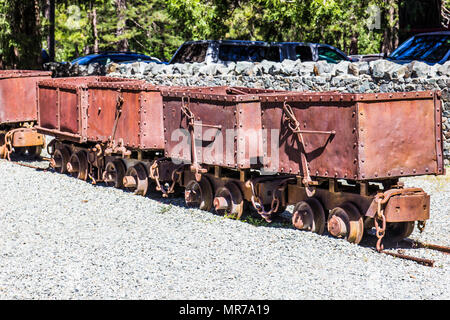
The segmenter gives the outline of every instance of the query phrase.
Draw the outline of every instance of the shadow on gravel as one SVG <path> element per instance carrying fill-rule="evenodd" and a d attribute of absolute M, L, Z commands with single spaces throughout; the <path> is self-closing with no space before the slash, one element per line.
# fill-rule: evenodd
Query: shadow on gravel
<path fill-rule="evenodd" d="M 245 223 L 258 227 L 278 228 L 287 229 L 296 229 L 292 226 L 291 219 L 292 213 L 287 210 L 273 218 L 273 222 L 269 223 L 262 219 L 253 207 L 247 201 L 244 205 L 244 213 L 239 221 Z M 149 186 L 150 189 L 145 198 L 160 202 L 162 204 L 173 206 L 186 210 L 195 209 L 186 205 L 184 201 L 184 197 L 182 188 L 178 188 L 175 193 L 166 198 L 162 196 L 161 192 L 155 191 L 155 184 Z M 374 249 L 377 241 L 374 228 L 365 233 L 364 237 L 359 245 L 362 247 Z M 412 249 L 411 244 L 406 241 L 392 241 L 386 238 L 382 240 L 385 249 Z M 45 160 L 41 157 L 12 154 L 11 161 L 27 164 L 42 162 Z M 110 189 L 111 187 L 102 182 L 96 183 L 92 183 L 92 179 L 85 182 L 97 188 L 106 188 Z M 327 232 L 325 227 L 325 233 L 321 236 L 337 239 Z M 122 193 L 133 195 L 133 192 L 126 189 L 121 189 Z M 37 170 L 44 170 L 48 167 L 44 166 L 34 169 Z M 48 172 L 56 173 L 53 169 L 49 168 Z M 215 216 L 213 209 L 208 212 Z M 169 211 L 163 209 L 161 213 Z M 71 177 L 70 173 L 64 175 Z M 309 232 L 299 230 L 297 232 Z M 228 217 L 230 220 L 235 218 Z"/>
<path fill-rule="evenodd" d="M 27 163 L 41 162 L 44 161 L 44 158 L 40 156 L 32 156 L 22 155 L 14 153 L 13 153 L 10 155 L 11 161 Z"/>

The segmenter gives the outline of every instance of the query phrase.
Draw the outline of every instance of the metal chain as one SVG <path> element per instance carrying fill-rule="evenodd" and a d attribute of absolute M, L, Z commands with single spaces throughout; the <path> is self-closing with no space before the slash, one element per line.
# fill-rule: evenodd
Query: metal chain
<path fill-rule="evenodd" d="M 108 142 L 108 145 L 113 148 L 115 147 L 115 136 L 119 119 L 122 113 L 122 109 L 124 101 L 123 94 L 122 96 L 122 92 L 119 88 L 116 103 L 116 110 L 114 122 L 112 132 Z"/>
<path fill-rule="evenodd" d="M 380 193 L 375 197 L 375 201 L 377 202 L 377 213 L 375 217 L 374 218 L 374 222 L 376 230 L 376 235 L 378 239 L 377 241 L 376 248 L 378 252 L 381 252 L 384 248 L 383 243 L 382 245 L 382 240 L 385 235 L 386 227 L 386 219 L 382 207 L 384 200 L 384 193 Z M 380 226 L 377 220 L 381 220 L 381 228 Z"/>
<path fill-rule="evenodd" d="M 182 97 L 182 103 L 181 110 L 186 117 L 187 117 L 189 121 L 189 125 L 192 126 L 194 125 L 195 117 L 191 110 L 189 109 L 190 101 L 190 97 L 188 97 L 188 101 L 189 102 L 185 103 L 185 97 Z"/>
<path fill-rule="evenodd" d="M 420 233 L 424 233 L 423 232 L 425 229 L 426 225 L 426 221 L 419 221 L 417 222 L 417 226 L 418 228 Z"/>
<path fill-rule="evenodd" d="M 268 222 L 272 222 L 272 214 L 278 211 L 281 202 L 279 197 L 285 189 L 287 185 L 287 182 L 291 179 L 284 179 L 280 183 L 272 194 L 272 198 L 271 207 L 268 211 L 265 210 L 263 205 L 261 204 L 261 200 L 256 193 L 255 188 L 253 181 L 249 180 L 248 179 L 247 183 L 251 188 L 252 195 L 251 198 L 252 205 L 261 217 Z"/>
<path fill-rule="evenodd" d="M 19 129 L 14 129 L 7 132 L 5 136 L 5 153 L 4 158 L 7 159 L 9 160 L 7 161 L 11 161 L 10 155 L 12 154 L 13 150 L 13 139 L 14 133 L 21 130 L 23 128 L 17 128 Z"/>
<path fill-rule="evenodd" d="M 150 168 L 150 178 L 154 180 L 156 184 L 156 189 L 157 191 L 161 191 L 163 195 L 163 197 L 167 198 L 170 194 L 174 192 L 174 190 L 176 183 L 180 181 L 179 180 L 184 169 L 184 165 L 181 165 L 176 168 L 172 173 L 172 183 L 167 190 L 162 186 L 160 181 L 159 178 L 159 161 L 157 160 L 156 159 Z"/>
<path fill-rule="evenodd" d="M 284 113 L 285 111 L 286 118 L 289 122 L 288 121 L 288 126 L 292 131 L 293 133 L 297 135 L 302 145 L 302 150 L 300 154 L 303 174 L 303 183 L 309 190 L 309 186 L 313 184 L 310 174 L 309 169 L 309 164 L 306 155 L 305 143 L 300 128 L 300 123 L 296 118 L 291 106 L 284 101 L 283 107 Z"/>

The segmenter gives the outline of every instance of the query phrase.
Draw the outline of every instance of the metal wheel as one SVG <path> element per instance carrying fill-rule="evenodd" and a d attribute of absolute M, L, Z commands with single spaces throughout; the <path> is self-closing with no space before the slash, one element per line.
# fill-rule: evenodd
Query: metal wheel
<path fill-rule="evenodd" d="M 59 173 L 66 173 L 67 171 L 67 163 L 69 162 L 71 155 L 70 149 L 67 147 L 63 146 L 62 148 L 58 148 L 54 151 L 53 156 L 51 162 L 51 164 L 55 171 Z"/>
<path fill-rule="evenodd" d="M 144 196 L 147 194 L 149 182 L 147 171 L 144 165 L 140 163 L 128 168 L 125 176 L 123 179 L 123 184 L 126 189 L 136 194 Z"/>
<path fill-rule="evenodd" d="M 184 194 L 186 205 L 190 207 L 194 207 L 203 210 L 207 211 L 211 210 L 212 205 L 213 201 L 213 191 L 210 183 L 206 177 L 202 176 L 200 182 L 193 180 L 189 181 L 185 188 Z"/>
<path fill-rule="evenodd" d="M 123 161 L 119 159 L 115 159 L 117 160 L 109 161 L 106 165 L 105 170 L 103 173 L 103 179 L 106 184 L 106 185 L 115 187 L 116 188 L 123 188 L 123 178 L 125 177 L 126 171 L 126 167 Z"/>
<path fill-rule="evenodd" d="M 311 231 L 318 234 L 323 234 L 325 227 L 325 215 L 323 207 L 321 203 L 315 198 L 309 198 L 304 201 L 302 201 L 296 204 L 293 211 L 292 222 L 293 226 L 298 229 L 303 230 Z"/>
<path fill-rule="evenodd" d="M 356 244 L 360 243 L 364 233 L 364 224 L 363 219 L 359 211 L 356 206 L 351 203 L 347 202 L 340 206 L 335 208 L 330 212 L 327 225 L 329 233 L 334 236 L 340 238 L 344 238 L 348 241 Z"/>
<path fill-rule="evenodd" d="M 399 241 L 410 236 L 414 229 L 415 223 L 414 221 L 410 222 L 403 222 L 387 223 L 386 228 L 386 238 L 387 238 L 392 241 Z"/>
<path fill-rule="evenodd" d="M 227 215 L 236 219 L 240 219 L 243 213 L 244 205 L 243 196 L 241 191 L 239 187 L 235 184 L 229 181 L 224 187 L 219 188 L 216 192 L 213 202 L 214 207 L 217 214 L 222 215 Z"/>
<path fill-rule="evenodd" d="M 67 170 L 72 176 L 81 180 L 86 180 L 88 176 L 88 174 L 89 164 L 87 159 L 87 155 L 85 151 L 79 151 L 77 152 L 72 154 L 68 163 L 67 164 Z"/>

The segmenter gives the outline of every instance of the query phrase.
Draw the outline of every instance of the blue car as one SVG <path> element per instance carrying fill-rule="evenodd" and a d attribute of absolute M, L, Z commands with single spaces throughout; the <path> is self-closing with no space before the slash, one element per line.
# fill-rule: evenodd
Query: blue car
<path fill-rule="evenodd" d="M 120 63 L 129 63 L 138 61 L 145 62 L 152 62 L 160 64 L 163 63 L 159 59 L 142 54 L 130 52 L 102 52 L 104 53 L 91 54 L 86 56 L 80 57 L 72 61 L 71 60 L 71 64 L 86 65 L 93 63 L 98 63 L 102 65 L 106 65 L 111 62 Z"/>
<path fill-rule="evenodd" d="M 443 31 L 441 32 L 421 33 L 410 38 L 398 47 L 387 59 L 394 62 L 402 64 L 417 60 L 431 65 L 436 64 L 442 64 L 450 60 L 450 31 Z"/>

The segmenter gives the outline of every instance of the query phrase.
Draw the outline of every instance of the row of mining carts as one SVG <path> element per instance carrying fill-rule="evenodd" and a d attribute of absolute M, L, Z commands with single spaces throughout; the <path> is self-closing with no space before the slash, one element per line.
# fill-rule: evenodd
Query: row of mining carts
<path fill-rule="evenodd" d="M 70 174 L 80 179 L 101 182 L 142 195 L 156 189 L 166 197 L 183 187 L 186 204 L 206 211 L 213 209 L 218 214 L 239 218 L 247 211 L 256 212 L 268 222 L 293 204 L 292 224 L 297 228 L 322 234 L 326 229 L 333 236 L 344 238 L 353 243 L 360 243 L 365 231 L 376 227 L 377 249 L 382 250 L 381 241 L 385 235 L 399 239 L 409 237 L 417 220 L 421 230 L 430 216 L 430 197 L 421 188 L 406 188 L 398 181 L 400 177 L 444 174 L 441 120 L 442 105 L 439 91 L 357 94 L 330 92 L 315 93 L 266 90 L 235 87 L 199 87 L 155 86 L 141 81 L 104 77 L 84 77 L 52 79 L 48 73 L 22 72 L 3 72 L 0 78 L 0 129 L 6 140 L 0 148 L 3 157 L 14 151 L 37 154 L 43 145 L 43 134 L 55 137 L 47 147 L 54 171 Z"/>

